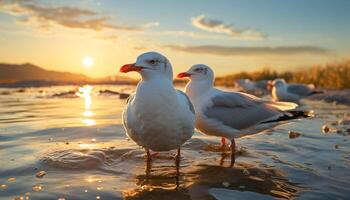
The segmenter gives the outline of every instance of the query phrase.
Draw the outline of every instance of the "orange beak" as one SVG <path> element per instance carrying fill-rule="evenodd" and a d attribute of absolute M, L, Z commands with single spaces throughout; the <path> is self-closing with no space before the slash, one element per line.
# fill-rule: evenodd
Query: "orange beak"
<path fill-rule="evenodd" d="M 273 86 L 274 88 L 273 81 L 268 81 L 266 88 L 267 86 L 267 90 L 272 90 Z"/>
<path fill-rule="evenodd" d="M 133 64 L 126 64 L 121 67 L 119 71 L 123 73 L 127 73 L 131 71 L 137 71 L 137 72 L 141 71 L 143 67 L 139 66 L 136 66 L 134 62 Z"/>
<path fill-rule="evenodd" d="M 186 72 L 181 72 L 183 73 L 179 73 L 177 76 L 177 78 L 179 78 L 190 77 L 192 74 Z"/>

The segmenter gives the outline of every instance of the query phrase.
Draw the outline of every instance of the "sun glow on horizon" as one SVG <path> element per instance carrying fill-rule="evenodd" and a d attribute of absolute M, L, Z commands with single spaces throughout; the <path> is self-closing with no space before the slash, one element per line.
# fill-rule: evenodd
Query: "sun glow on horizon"
<path fill-rule="evenodd" d="M 83 58 L 82 63 L 85 68 L 90 68 L 94 65 L 94 61 L 93 58 L 92 58 L 88 56 L 87 56 Z"/>

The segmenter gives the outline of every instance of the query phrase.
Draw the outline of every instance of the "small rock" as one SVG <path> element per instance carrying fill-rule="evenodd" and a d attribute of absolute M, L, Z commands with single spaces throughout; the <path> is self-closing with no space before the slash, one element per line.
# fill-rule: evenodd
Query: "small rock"
<path fill-rule="evenodd" d="M 338 122 L 332 122 L 331 125 L 333 126 L 337 126 L 338 124 Z"/>
<path fill-rule="evenodd" d="M 222 185 L 225 187 L 229 187 L 230 185 L 230 183 L 228 182 L 222 182 Z"/>
<path fill-rule="evenodd" d="M 46 175 L 46 172 L 44 171 L 39 171 L 36 175 L 37 178 L 41 178 Z"/>
<path fill-rule="evenodd" d="M 32 187 L 33 191 L 37 191 L 37 192 L 42 190 L 43 188 L 43 186 L 41 185 L 35 185 Z"/>
<path fill-rule="evenodd" d="M 346 118 L 339 120 L 338 123 L 340 125 L 350 125 L 350 118 Z"/>
<path fill-rule="evenodd" d="M 8 95 L 12 94 L 8 91 L 3 91 L 5 92 L 1 92 L 0 95 Z"/>
<path fill-rule="evenodd" d="M 116 95 L 121 94 L 118 92 L 114 91 L 106 89 L 107 90 L 100 90 L 99 93 L 101 94 Z"/>
<path fill-rule="evenodd" d="M 323 133 L 328 133 L 330 130 L 329 126 L 325 125 L 323 125 L 322 128 Z"/>
<path fill-rule="evenodd" d="M 19 89 L 15 92 L 22 93 L 26 92 L 26 90 L 22 88 L 23 89 Z"/>
<path fill-rule="evenodd" d="M 291 139 L 298 138 L 301 134 L 301 133 L 294 131 L 289 131 L 288 134 L 289 134 L 289 138 Z"/>
<path fill-rule="evenodd" d="M 119 96 L 120 99 L 125 99 L 129 97 L 131 95 L 124 93 L 120 93 Z"/>
<path fill-rule="evenodd" d="M 12 177 L 11 177 L 7 179 L 8 182 L 12 182 L 16 181 L 16 178 Z"/>
<path fill-rule="evenodd" d="M 0 189 L 4 190 L 8 188 L 8 186 L 4 184 L 2 184 L 1 186 L 0 184 Z"/>

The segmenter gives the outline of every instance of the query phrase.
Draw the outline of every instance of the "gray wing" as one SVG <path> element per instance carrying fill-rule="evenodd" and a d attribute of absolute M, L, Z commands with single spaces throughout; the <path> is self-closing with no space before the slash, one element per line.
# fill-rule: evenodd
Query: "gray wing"
<path fill-rule="evenodd" d="M 189 98 L 186 94 L 187 93 L 182 92 L 184 91 L 178 90 L 177 91 L 178 93 L 184 96 L 187 100 L 187 102 L 192 113 L 195 114 L 194 106 L 193 105 Z"/>
<path fill-rule="evenodd" d="M 213 105 L 209 107 L 204 111 L 204 115 L 209 118 L 217 120 L 221 122 L 225 125 L 239 130 L 248 128 L 261 123 L 281 116 L 283 112 L 277 109 L 270 106 L 263 101 L 260 100 L 254 96 L 247 95 L 240 93 L 231 93 L 225 92 L 212 98 Z"/>
<path fill-rule="evenodd" d="M 257 81 L 255 84 L 256 87 L 262 90 L 267 90 L 268 80 L 259 80 L 261 81 Z"/>
<path fill-rule="evenodd" d="M 311 94 L 312 93 L 312 89 L 309 86 L 301 84 L 289 84 L 287 88 L 287 91 L 290 93 L 292 93 L 296 94 L 300 96 L 307 96 Z"/>

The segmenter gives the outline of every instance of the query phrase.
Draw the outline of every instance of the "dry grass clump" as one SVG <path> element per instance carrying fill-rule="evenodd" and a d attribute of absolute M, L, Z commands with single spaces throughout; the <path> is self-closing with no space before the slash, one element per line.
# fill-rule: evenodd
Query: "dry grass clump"
<path fill-rule="evenodd" d="M 284 78 L 288 82 L 302 83 L 309 84 L 311 83 L 318 87 L 330 89 L 346 89 L 350 88 L 350 60 L 341 62 L 331 64 L 321 65 L 317 65 L 309 67 L 304 67 L 301 69 L 294 71 L 276 72 L 278 71 L 266 68 L 264 68 L 261 70 L 253 72 L 242 72 L 221 77 L 218 77 L 215 82 L 216 85 L 218 85 L 230 87 L 235 85 L 235 80 L 248 78 L 254 81 L 265 80 L 272 80 L 276 78 Z"/>

